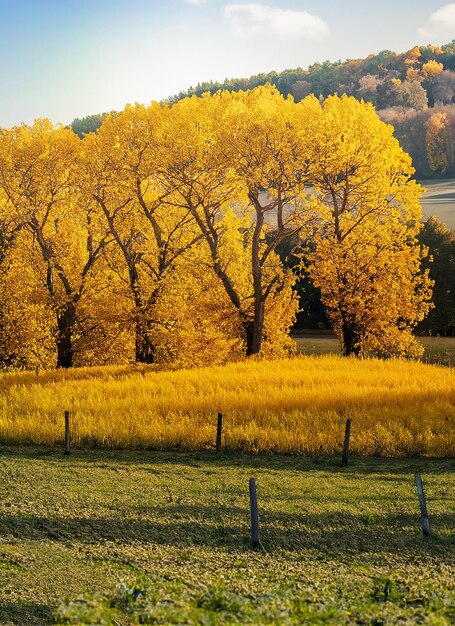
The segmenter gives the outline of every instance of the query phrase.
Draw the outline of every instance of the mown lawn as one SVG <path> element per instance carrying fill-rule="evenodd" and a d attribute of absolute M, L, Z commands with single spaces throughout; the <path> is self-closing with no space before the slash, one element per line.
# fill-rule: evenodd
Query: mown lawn
<path fill-rule="evenodd" d="M 216 459 L 213 454 L 77 450 L 65 458 L 60 449 L 4 447 L 0 449 L 0 624 L 49 624 L 58 605 L 59 623 L 129 624 L 141 619 L 143 623 L 180 624 L 387 624 L 406 623 L 451 624 L 455 622 L 455 460 L 352 458 L 348 468 L 341 468 L 339 458 L 229 455 Z M 257 552 L 250 548 L 248 479 L 254 475 L 257 482 L 262 546 Z M 422 537 L 414 477 L 416 471 L 422 472 L 434 536 Z"/>

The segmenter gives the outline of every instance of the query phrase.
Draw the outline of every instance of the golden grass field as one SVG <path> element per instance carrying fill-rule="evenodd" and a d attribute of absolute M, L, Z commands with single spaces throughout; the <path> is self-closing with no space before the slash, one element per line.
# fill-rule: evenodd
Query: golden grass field
<path fill-rule="evenodd" d="M 351 451 L 360 455 L 402 456 L 415 455 L 446 457 L 455 454 L 455 373 L 453 369 L 405 361 L 357 360 L 328 355 L 299 357 L 272 361 L 246 361 L 219 367 L 172 371 L 158 371 L 145 367 L 86 368 L 37 373 L 10 373 L 0 375 L 0 444 L 62 444 L 65 409 L 71 412 L 72 445 L 177 450 L 210 449 L 214 445 L 217 412 L 222 410 L 224 417 L 223 449 L 252 452 L 276 452 L 296 454 L 337 454 L 341 452 L 345 418 L 352 418 Z"/>

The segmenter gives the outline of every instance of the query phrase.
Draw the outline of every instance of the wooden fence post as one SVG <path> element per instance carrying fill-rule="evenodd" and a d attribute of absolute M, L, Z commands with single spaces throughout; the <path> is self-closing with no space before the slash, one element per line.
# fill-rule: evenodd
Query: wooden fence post
<path fill-rule="evenodd" d="M 216 443 L 216 455 L 219 456 L 221 455 L 222 441 L 222 413 L 218 412 L 217 428 Z"/>
<path fill-rule="evenodd" d="M 344 444 L 342 458 L 342 465 L 346 467 L 348 464 L 349 453 L 350 437 L 351 420 L 349 417 L 346 421 L 345 431 Z"/>
<path fill-rule="evenodd" d="M 255 479 L 251 478 L 249 481 L 250 507 L 251 519 L 251 529 L 252 547 L 256 550 L 259 546 L 259 523 L 258 516 L 257 497 Z"/>
<path fill-rule="evenodd" d="M 64 454 L 69 456 L 70 452 L 70 435 L 69 416 L 69 412 L 65 410 L 64 414 L 65 424 L 65 447 Z"/>
<path fill-rule="evenodd" d="M 422 480 L 420 474 L 415 474 L 415 481 L 416 483 L 422 520 L 421 521 L 422 527 L 422 531 L 424 536 L 430 536 L 430 526 L 428 513 L 427 511 L 425 495 L 424 493 Z"/>

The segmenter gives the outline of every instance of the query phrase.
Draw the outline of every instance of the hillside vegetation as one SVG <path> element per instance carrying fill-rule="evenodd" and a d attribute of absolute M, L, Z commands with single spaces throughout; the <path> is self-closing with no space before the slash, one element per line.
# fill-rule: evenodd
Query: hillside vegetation
<path fill-rule="evenodd" d="M 300 454 L 339 454 L 342 448 L 345 419 L 352 418 L 352 450 L 354 454 L 391 456 L 416 455 L 443 457 L 455 454 L 455 370 L 411 362 L 345 359 L 334 356 L 325 356 L 266 361 L 246 361 L 222 367 L 160 372 L 145 368 L 92 368 L 53 372 L 4 374 L 0 378 L 0 444 L 61 444 L 63 435 L 63 411 L 70 410 L 73 445 L 167 450 L 201 450 L 214 448 L 217 411 L 224 413 L 224 449 L 232 451 L 265 452 Z"/>

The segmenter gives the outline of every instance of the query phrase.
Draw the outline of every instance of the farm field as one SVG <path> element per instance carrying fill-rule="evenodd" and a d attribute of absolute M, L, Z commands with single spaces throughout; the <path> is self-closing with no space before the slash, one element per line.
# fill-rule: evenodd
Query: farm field
<path fill-rule="evenodd" d="M 1 625 L 48 624 L 56 614 L 58 623 L 109 624 L 155 623 L 168 624 L 417 624 L 451 625 L 455 619 L 455 538 L 453 520 L 455 505 L 455 464 L 453 460 L 351 458 L 348 468 L 341 468 L 339 458 L 225 455 L 218 459 L 211 453 L 166 453 L 141 451 L 77 450 L 68 458 L 55 448 L 1 447 L 0 454 L 0 621 Z M 257 481 L 261 546 L 256 552 L 250 548 L 248 479 L 254 475 Z M 422 536 L 414 473 L 422 472 L 433 536 Z M 126 617 L 124 607 L 134 612 Z"/>
<path fill-rule="evenodd" d="M 455 228 L 455 179 L 442 179 L 440 180 L 426 180 L 418 182 L 427 189 L 422 196 L 421 203 L 425 219 L 433 215 L 451 228 Z"/>
<path fill-rule="evenodd" d="M 427 363 L 448 366 L 455 366 L 455 337 L 428 337 L 419 337 L 419 341 L 423 344 L 425 351 L 421 361 Z M 294 338 L 296 342 L 298 352 L 302 354 L 314 355 L 333 354 L 340 354 L 339 345 L 335 336 L 327 335 L 309 335 L 295 335 Z"/>
<path fill-rule="evenodd" d="M 72 443 L 76 446 L 190 451 L 211 450 L 214 446 L 217 411 L 224 413 L 223 447 L 230 452 L 267 452 L 293 454 L 340 454 L 346 417 L 350 417 L 353 423 L 351 443 L 352 452 L 362 455 L 399 456 L 416 455 L 446 457 L 455 454 L 455 370 L 416 362 L 344 359 L 338 355 L 299 357 L 268 361 L 249 360 L 218 367 L 171 371 L 160 371 L 145 367 L 86 368 L 35 373 L 29 372 L 0 375 L 0 444 L 57 445 L 62 443 L 64 411 L 70 411 Z"/>

